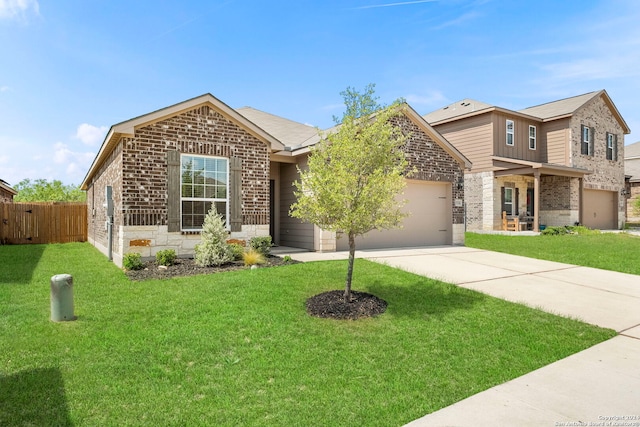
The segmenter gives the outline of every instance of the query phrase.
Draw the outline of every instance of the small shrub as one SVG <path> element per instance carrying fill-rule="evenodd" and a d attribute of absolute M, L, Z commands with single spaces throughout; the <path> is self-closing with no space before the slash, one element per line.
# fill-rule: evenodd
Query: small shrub
<path fill-rule="evenodd" d="M 283 263 L 292 263 L 293 261 L 293 260 L 290 255 L 285 255 L 283 258 Z"/>
<path fill-rule="evenodd" d="M 226 242 L 228 235 L 222 216 L 212 207 L 205 218 L 201 236 L 202 242 L 195 246 L 195 255 L 194 260 L 197 265 L 202 266 L 218 266 L 229 262 L 233 259 L 233 255 L 229 246 Z"/>
<path fill-rule="evenodd" d="M 562 226 L 550 226 L 541 231 L 541 235 L 560 235 L 569 234 L 570 232 L 568 227 Z"/>
<path fill-rule="evenodd" d="M 171 249 L 167 249 L 165 250 L 161 250 L 156 253 L 156 260 L 157 264 L 165 266 L 169 266 L 173 265 L 175 261 L 177 256 L 175 250 Z"/>
<path fill-rule="evenodd" d="M 545 230 L 541 231 L 541 235 L 564 235 L 569 234 L 588 235 L 599 234 L 600 232 L 599 230 L 591 229 L 587 227 L 578 225 L 579 226 L 563 226 L 547 227 Z"/>
<path fill-rule="evenodd" d="M 233 259 L 236 261 L 242 260 L 245 249 L 241 244 L 235 243 L 230 243 L 229 246 L 233 256 Z"/>
<path fill-rule="evenodd" d="M 244 252 L 242 256 L 245 266 L 250 266 L 262 264 L 266 262 L 265 256 L 260 252 L 254 249 L 249 249 L 248 251 Z"/>
<path fill-rule="evenodd" d="M 141 259 L 141 253 L 132 252 L 124 255 L 123 260 L 123 265 L 126 270 L 138 270 L 143 269 L 144 265 Z"/>
<path fill-rule="evenodd" d="M 258 237 L 254 237 L 250 239 L 249 246 L 252 249 L 259 252 L 266 257 L 270 254 L 272 243 L 271 236 L 262 236 Z"/>
<path fill-rule="evenodd" d="M 600 234 L 600 230 L 596 229 L 592 229 L 584 226 L 574 226 L 576 227 L 571 227 L 571 233 L 576 234 L 583 235 L 587 235 Z"/>

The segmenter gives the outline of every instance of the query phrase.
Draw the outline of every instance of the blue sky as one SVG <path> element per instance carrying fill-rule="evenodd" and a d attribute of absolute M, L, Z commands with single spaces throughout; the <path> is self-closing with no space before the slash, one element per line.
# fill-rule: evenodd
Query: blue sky
<path fill-rule="evenodd" d="M 325 128 L 333 125 L 332 116 L 343 113 L 340 92 L 349 86 L 361 89 L 373 82 L 383 104 L 402 96 L 422 115 L 460 99 L 470 98 L 507 108 L 518 109 L 605 88 L 633 131 L 625 137 L 626 145 L 640 140 L 640 3 L 636 0 L 518 0 L 444 0 L 422 1 L 384 0 L 267 1 L 249 0 L 167 1 L 77 0 L 0 0 L 0 178 L 14 185 L 24 179 L 58 179 L 67 184 L 80 184 L 111 125 L 208 92 L 232 107 L 250 106 L 294 120 Z"/>

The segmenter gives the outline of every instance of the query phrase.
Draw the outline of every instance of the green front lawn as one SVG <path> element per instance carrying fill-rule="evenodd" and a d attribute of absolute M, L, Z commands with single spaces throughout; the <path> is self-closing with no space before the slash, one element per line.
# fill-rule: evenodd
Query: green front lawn
<path fill-rule="evenodd" d="M 519 236 L 466 233 L 465 238 L 465 245 L 469 247 L 489 250 L 540 259 L 640 275 L 640 237 L 623 233 L 616 234 L 608 233 L 580 235 L 580 234 L 540 236 Z"/>
<path fill-rule="evenodd" d="M 0 246 L 0 425 L 151 425 L 398 426 L 612 337 L 616 333 L 363 260 L 355 262 L 354 289 L 378 295 L 389 303 L 387 312 L 377 318 L 355 321 L 339 321 L 309 317 L 304 310 L 305 299 L 315 294 L 342 287 L 347 261 L 318 262 L 156 281 L 133 282 L 88 244 Z M 54 274 L 73 274 L 76 322 L 49 322 L 49 280 Z"/>

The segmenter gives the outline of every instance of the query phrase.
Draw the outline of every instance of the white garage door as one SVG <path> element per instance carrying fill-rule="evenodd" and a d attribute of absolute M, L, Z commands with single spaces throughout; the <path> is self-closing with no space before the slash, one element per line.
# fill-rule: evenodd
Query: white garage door
<path fill-rule="evenodd" d="M 448 245 L 452 243 L 451 183 L 416 181 L 408 181 L 403 198 L 408 201 L 403 210 L 411 214 L 403 220 L 403 228 L 379 231 L 372 231 L 363 236 L 356 239 L 356 249 L 372 249 L 402 247 Z M 337 246 L 338 250 L 348 250 L 348 239 L 344 236 L 338 239 Z"/>
<path fill-rule="evenodd" d="M 585 226 L 596 229 L 617 229 L 617 192 L 600 190 L 587 190 L 585 189 L 583 193 L 583 212 L 582 221 Z"/>

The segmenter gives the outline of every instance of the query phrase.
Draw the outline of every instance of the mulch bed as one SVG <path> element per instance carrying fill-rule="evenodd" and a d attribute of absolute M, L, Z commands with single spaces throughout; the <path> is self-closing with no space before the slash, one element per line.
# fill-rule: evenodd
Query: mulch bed
<path fill-rule="evenodd" d="M 152 279 L 163 279 L 175 277 L 217 273 L 238 270 L 249 269 L 250 267 L 244 266 L 243 261 L 232 262 L 216 267 L 203 267 L 196 265 L 192 258 L 178 258 L 173 265 L 166 267 L 160 266 L 154 261 L 149 261 L 145 263 L 143 269 L 137 270 L 125 270 L 126 275 L 132 280 L 137 281 Z M 299 262 L 294 260 L 285 262 L 281 257 L 271 255 L 266 259 L 267 263 L 258 267 L 261 268 L 291 264 Z"/>
<path fill-rule="evenodd" d="M 357 291 L 352 291 L 352 295 L 351 302 L 344 302 L 344 290 L 333 290 L 316 295 L 308 299 L 306 303 L 307 313 L 312 316 L 326 318 L 355 320 L 360 318 L 377 316 L 385 312 L 387 307 L 387 302 L 371 294 Z"/>

